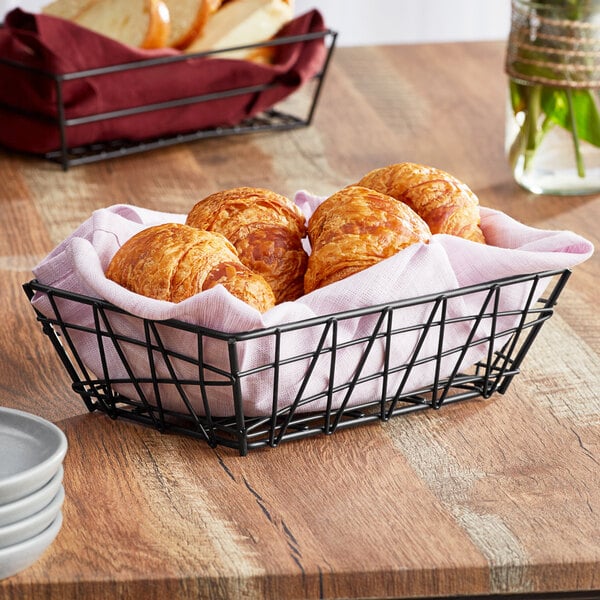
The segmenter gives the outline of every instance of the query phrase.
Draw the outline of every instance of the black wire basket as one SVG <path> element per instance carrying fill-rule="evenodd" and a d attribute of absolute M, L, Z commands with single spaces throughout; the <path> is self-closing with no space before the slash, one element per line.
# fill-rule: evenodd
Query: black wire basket
<path fill-rule="evenodd" d="M 570 274 L 568 269 L 512 277 L 384 305 L 357 309 L 264 329 L 230 334 L 178 321 L 153 321 L 136 317 L 107 302 L 43 285 L 34 279 L 23 286 L 29 299 L 43 297 L 50 309 L 43 314 L 33 303 L 37 318 L 54 347 L 72 382 L 72 386 L 90 411 L 101 411 L 113 418 L 126 418 L 168 432 L 197 437 L 212 446 L 229 446 L 245 456 L 250 450 L 277 446 L 282 442 L 323 434 L 391 418 L 422 409 L 438 409 L 445 404 L 504 393 L 517 373 L 541 328 L 550 317 Z M 252 408 L 254 382 L 268 380 L 268 399 L 259 412 Z M 244 366 L 242 354 L 256 343 L 270 349 L 250 366 Z M 370 327 L 349 340 L 340 335 L 342 328 L 359 320 Z M 312 349 L 295 349 L 294 340 L 309 330 L 315 335 Z M 95 347 L 97 372 L 93 373 L 79 350 Z M 88 325 L 67 320 L 62 316 L 76 308 L 78 314 L 89 313 Z M 402 315 L 417 310 L 422 316 L 420 322 L 405 323 Z M 119 362 L 118 377 L 110 363 L 110 355 Z M 292 380 L 286 374 L 300 369 L 302 377 Z M 181 335 L 187 336 L 185 344 L 172 344 Z M 130 357 L 135 356 L 144 360 L 143 369 Z M 426 373 L 426 382 L 412 376 Z"/>
<path fill-rule="evenodd" d="M 208 138 L 272 131 L 285 131 L 309 126 L 312 122 L 325 77 L 335 45 L 337 32 L 327 29 L 303 34 L 284 36 L 263 42 L 210 51 L 153 58 L 127 63 L 61 74 L 51 72 L 0 56 L 0 65 L 28 78 L 52 81 L 56 100 L 56 117 L 0 101 L 0 107 L 9 115 L 20 115 L 55 127 L 58 134 L 59 148 L 40 154 L 47 160 L 58 163 L 66 170 L 73 166 L 115 158 Z M 173 66 L 184 62 L 191 63 L 230 52 L 256 48 L 273 48 L 311 42 L 322 42 L 325 47 L 325 57 L 321 68 L 302 86 L 287 98 L 258 114 L 229 125 L 218 125 L 140 140 L 116 139 L 95 142 L 83 145 L 73 145 L 69 140 L 69 130 L 74 127 L 150 114 L 160 120 L 166 111 L 196 106 L 209 112 L 216 102 L 260 94 L 282 86 L 277 80 L 250 86 L 234 85 L 219 92 L 209 92 L 197 89 L 190 82 L 190 92 L 185 96 L 177 97 L 164 101 L 126 107 L 105 112 L 93 112 L 84 116 L 69 117 L 65 101 L 65 86 L 84 79 L 91 86 L 99 79 L 113 74 L 149 71 L 153 68 Z"/>

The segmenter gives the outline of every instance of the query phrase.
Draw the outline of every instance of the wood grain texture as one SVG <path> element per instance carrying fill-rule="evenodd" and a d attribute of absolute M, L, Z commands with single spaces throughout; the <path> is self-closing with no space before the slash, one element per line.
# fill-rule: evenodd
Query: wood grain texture
<path fill-rule="evenodd" d="M 55 542 L 39 561 L 21 573 L 0 582 L 0 600 L 149 599 L 187 599 L 386 598 L 539 593 L 600 590 L 600 327 L 595 299 L 600 263 L 597 254 L 575 270 L 552 318 L 544 328 L 506 395 L 456 405 L 293 443 L 241 457 L 225 449 L 211 449 L 198 441 L 89 413 L 72 391 L 56 355 L 40 331 L 20 286 L 31 277 L 31 268 L 96 209 L 120 202 L 186 213 L 199 199 L 218 190 L 243 185 L 269 188 L 288 196 L 303 188 L 325 196 L 355 181 L 371 169 L 400 161 L 422 162 L 447 171 L 468 183 L 486 206 L 500 209 L 534 227 L 574 230 L 598 245 L 599 196 L 565 198 L 532 196 L 515 185 L 503 155 L 505 81 L 502 69 L 504 45 L 497 42 L 337 49 L 312 127 L 291 132 L 209 140 L 63 171 L 40 160 L 0 152 L 0 305 L 0 405 L 32 411 L 57 423 L 70 440 L 65 465 L 64 525 Z"/>

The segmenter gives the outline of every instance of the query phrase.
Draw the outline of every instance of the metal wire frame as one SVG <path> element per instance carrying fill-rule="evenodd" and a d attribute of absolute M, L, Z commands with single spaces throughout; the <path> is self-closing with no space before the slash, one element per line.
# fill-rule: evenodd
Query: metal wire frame
<path fill-rule="evenodd" d="M 74 391 L 80 395 L 89 411 L 102 411 L 114 419 L 125 418 L 154 427 L 160 431 L 194 436 L 214 447 L 219 445 L 236 449 L 243 456 L 252 450 L 320 434 L 330 435 L 339 430 L 376 421 L 387 421 L 393 417 L 428 408 L 437 409 L 448 403 L 505 393 L 544 323 L 552 316 L 553 310 L 571 272 L 567 270 L 524 275 L 375 307 L 363 308 L 254 331 L 226 333 L 178 321 L 154 321 L 134 317 L 107 302 L 43 285 L 34 280 L 23 285 L 27 296 L 46 295 L 54 313 L 48 316 L 34 309 L 45 335 L 50 339 L 71 380 Z M 257 416 L 245 414 L 244 382 L 267 372 L 272 379 L 271 410 Z M 240 347 L 260 339 L 272 342 L 272 360 L 244 369 L 240 366 Z M 321 332 L 312 350 L 283 357 L 282 346 L 310 327 Z M 100 359 L 99 375 L 92 373 L 80 355 L 77 336 L 91 336 L 98 347 Z M 370 333 L 344 342 L 337 333 L 344 322 L 365 317 L 374 319 Z M 303 362 L 304 376 L 294 390 L 294 400 L 284 405 L 278 397 L 286 388 L 285 367 Z M 93 312 L 93 325 L 65 321 L 62 314 L 67 302 L 86 307 Z M 337 357 L 349 349 L 359 350 L 351 377 L 336 379 Z M 394 342 L 407 335 L 418 336 L 408 360 L 397 365 L 393 359 Z M 136 338 L 124 335 L 112 326 L 114 315 L 125 315 L 139 323 L 143 335 Z M 224 417 L 212 414 L 211 395 L 225 388 L 231 395 L 231 412 Z M 416 306 L 426 309 L 424 322 L 398 328 L 394 317 Z M 521 307 L 500 310 L 502 294 L 517 285 L 526 290 Z M 195 338 L 195 348 L 169 348 L 165 340 L 172 332 L 186 332 Z M 129 362 L 127 348 L 139 347 L 147 354 L 148 368 L 141 376 Z M 477 296 L 477 310 L 464 315 L 452 315 L 448 310 L 451 302 Z M 416 389 L 406 386 L 414 370 L 424 365 L 431 367 L 432 380 Z M 109 345 L 117 354 L 127 376 L 111 378 L 106 358 Z M 328 360 L 328 382 L 310 391 L 314 371 L 322 359 Z M 458 347 L 445 343 L 448 329 L 458 324 L 469 331 Z M 375 346 L 384 348 L 382 365 L 374 372 L 365 368 Z M 222 343 L 221 359 L 218 364 L 204 355 L 207 341 Z M 375 382 L 379 394 L 355 402 L 357 388 Z M 475 347 L 482 354 L 475 364 L 463 366 L 466 355 Z M 183 377 L 178 373 L 177 362 L 192 366 L 196 375 Z M 165 406 L 162 400 L 166 387 L 176 395 L 178 403 Z M 428 354 L 422 354 L 425 341 L 433 335 L 437 348 Z M 133 393 L 125 396 L 117 390 L 126 384 Z M 159 359 L 166 366 L 167 375 L 155 368 Z M 535 298 L 542 284 L 546 288 L 545 297 Z M 451 368 L 442 373 L 440 365 L 450 360 Z M 479 334 L 485 321 L 486 334 Z M 502 325 L 504 319 L 509 319 L 509 326 Z"/>
<path fill-rule="evenodd" d="M 55 82 L 57 118 L 26 111 L 21 108 L 0 103 L 1 107 L 5 110 L 55 123 L 59 132 L 60 148 L 44 154 L 44 158 L 60 164 L 65 171 L 72 166 L 153 150 L 187 142 L 210 138 L 259 132 L 288 130 L 309 126 L 312 122 L 326 74 L 336 42 L 337 32 L 329 29 L 325 31 L 282 37 L 264 42 L 218 50 L 169 56 L 62 74 L 54 73 L 1 57 L 0 63 L 13 68 L 49 78 Z M 278 86 L 274 83 L 234 88 L 216 93 L 205 93 L 183 98 L 175 98 L 169 101 L 138 106 L 75 118 L 68 118 L 65 111 L 63 87 L 66 82 L 84 78 L 100 77 L 112 73 L 144 69 L 161 65 L 193 60 L 237 50 L 294 44 L 323 38 L 327 49 L 325 61 L 320 71 L 313 76 L 314 87 L 304 114 L 295 114 L 273 108 L 235 125 L 204 129 L 141 141 L 116 140 L 75 147 L 70 146 L 68 140 L 68 127 L 110 119 L 126 117 L 207 102 L 250 93 L 259 93 Z"/>

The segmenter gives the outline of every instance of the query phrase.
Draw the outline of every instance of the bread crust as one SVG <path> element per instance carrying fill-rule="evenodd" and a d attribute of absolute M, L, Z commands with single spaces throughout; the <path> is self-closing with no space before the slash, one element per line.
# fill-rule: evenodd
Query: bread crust
<path fill-rule="evenodd" d="M 485 238 L 480 226 L 479 200 L 469 187 L 450 174 L 432 167 L 408 162 L 391 165 L 371 171 L 362 178 L 357 184 L 388 195 L 408 205 L 426 221 L 433 234 L 440 233 L 450 234 L 481 243 L 485 243 Z"/>
<path fill-rule="evenodd" d="M 148 297 L 177 303 L 220 284 L 241 300 L 263 312 L 274 306 L 275 299 L 271 288 L 261 276 L 251 271 L 241 263 L 232 244 L 219 233 L 203 231 L 187 225 L 175 223 L 168 223 L 144 229 L 127 241 L 114 255 L 106 271 L 106 277 L 131 291 Z"/>
<path fill-rule="evenodd" d="M 209 231 L 220 232 L 233 244 L 242 263 L 255 272 L 261 274 L 273 289 L 277 303 L 294 300 L 303 294 L 305 273 L 308 257 L 301 240 L 306 236 L 306 220 L 299 208 L 286 197 L 267 189 L 252 187 L 238 187 L 214 193 L 195 204 L 187 215 L 186 224 Z"/>
<path fill-rule="evenodd" d="M 145 38 L 140 45 L 140 48 L 147 49 L 155 49 L 165 47 L 169 36 L 170 28 L 170 17 L 168 8 L 163 0 L 147 0 L 147 9 L 149 12 L 149 27 Z"/>
<path fill-rule="evenodd" d="M 293 2 L 289 0 L 230 0 L 222 3 L 221 8 L 210 16 L 200 34 L 185 48 L 185 52 L 195 53 L 219 50 L 260 43 L 271 39 L 283 25 L 293 18 Z M 216 53 L 213 57 L 218 58 L 241 59 L 263 63 L 267 63 L 271 61 L 274 55 L 273 49 L 269 47 L 256 47 Z"/>
<path fill-rule="evenodd" d="M 169 12 L 167 6 L 162 0 L 98 0 L 87 4 L 73 19 L 79 25 L 126 44 L 145 49 L 154 49 L 164 47 L 170 31 Z"/>
<path fill-rule="evenodd" d="M 169 10 L 170 16 L 170 32 L 166 45 L 180 50 L 184 49 L 196 38 L 201 34 L 206 23 L 210 16 L 220 8 L 221 0 L 193 0 L 193 2 L 186 3 L 181 0 L 164 0 Z"/>
<path fill-rule="evenodd" d="M 412 244 L 420 242 L 427 243 L 431 237 L 429 227 L 411 208 L 389 196 L 363 186 L 349 186 L 328 197 L 315 211 L 308 222 L 308 235 L 312 248 L 305 277 L 304 288 L 307 293 L 357 273 L 393 255 Z"/>

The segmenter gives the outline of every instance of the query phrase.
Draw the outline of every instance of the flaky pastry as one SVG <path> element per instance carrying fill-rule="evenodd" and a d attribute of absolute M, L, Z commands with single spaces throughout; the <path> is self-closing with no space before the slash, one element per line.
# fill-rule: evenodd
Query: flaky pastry
<path fill-rule="evenodd" d="M 242 263 L 253 271 L 262 275 L 272 288 L 277 303 L 295 300 L 303 294 L 303 281 L 307 263 L 307 255 L 302 245 L 302 239 L 306 234 L 306 220 L 300 209 L 287 198 L 267 189 L 248 187 L 239 187 L 215 193 L 196 203 L 187 216 L 186 223 L 194 227 L 223 234 L 234 246 Z"/>
<path fill-rule="evenodd" d="M 484 235 L 480 227 L 479 200 L 469 187 L 448 173 L 432 167 L 406 162 L 391 165 L 371 171 L 359 181 L 358 185 L 370 188 L 393 197 L 405 203 L 421 216 L 429 226 L 432 233 L 446 233 L 485 244 Z"/>
<path fill-rule="evenodd" d="M 330 196 L 315 211 L 308 222 L 308 235 L 312 248 L 304 283 L 306 293 L 347 277 L 365 269 L 417 242 L 428 242 L 432 236 L 429 227 L 411 208 L 389 196 L 363 186 L 349 186 Z"/>
<path fill-rule="evenodd" d="M 169 223 L 146 228 L 131 238 L 114 254 L 105 276 L 131 291 L 148 297 L 177 303 L 221 283 L 233 295 L 262 312 L 274 307 L 275 299 L 272 291 L 266 280 L 242 264 L 230 242 L 220 233 L 203 231 L 183 224 Z"/>

